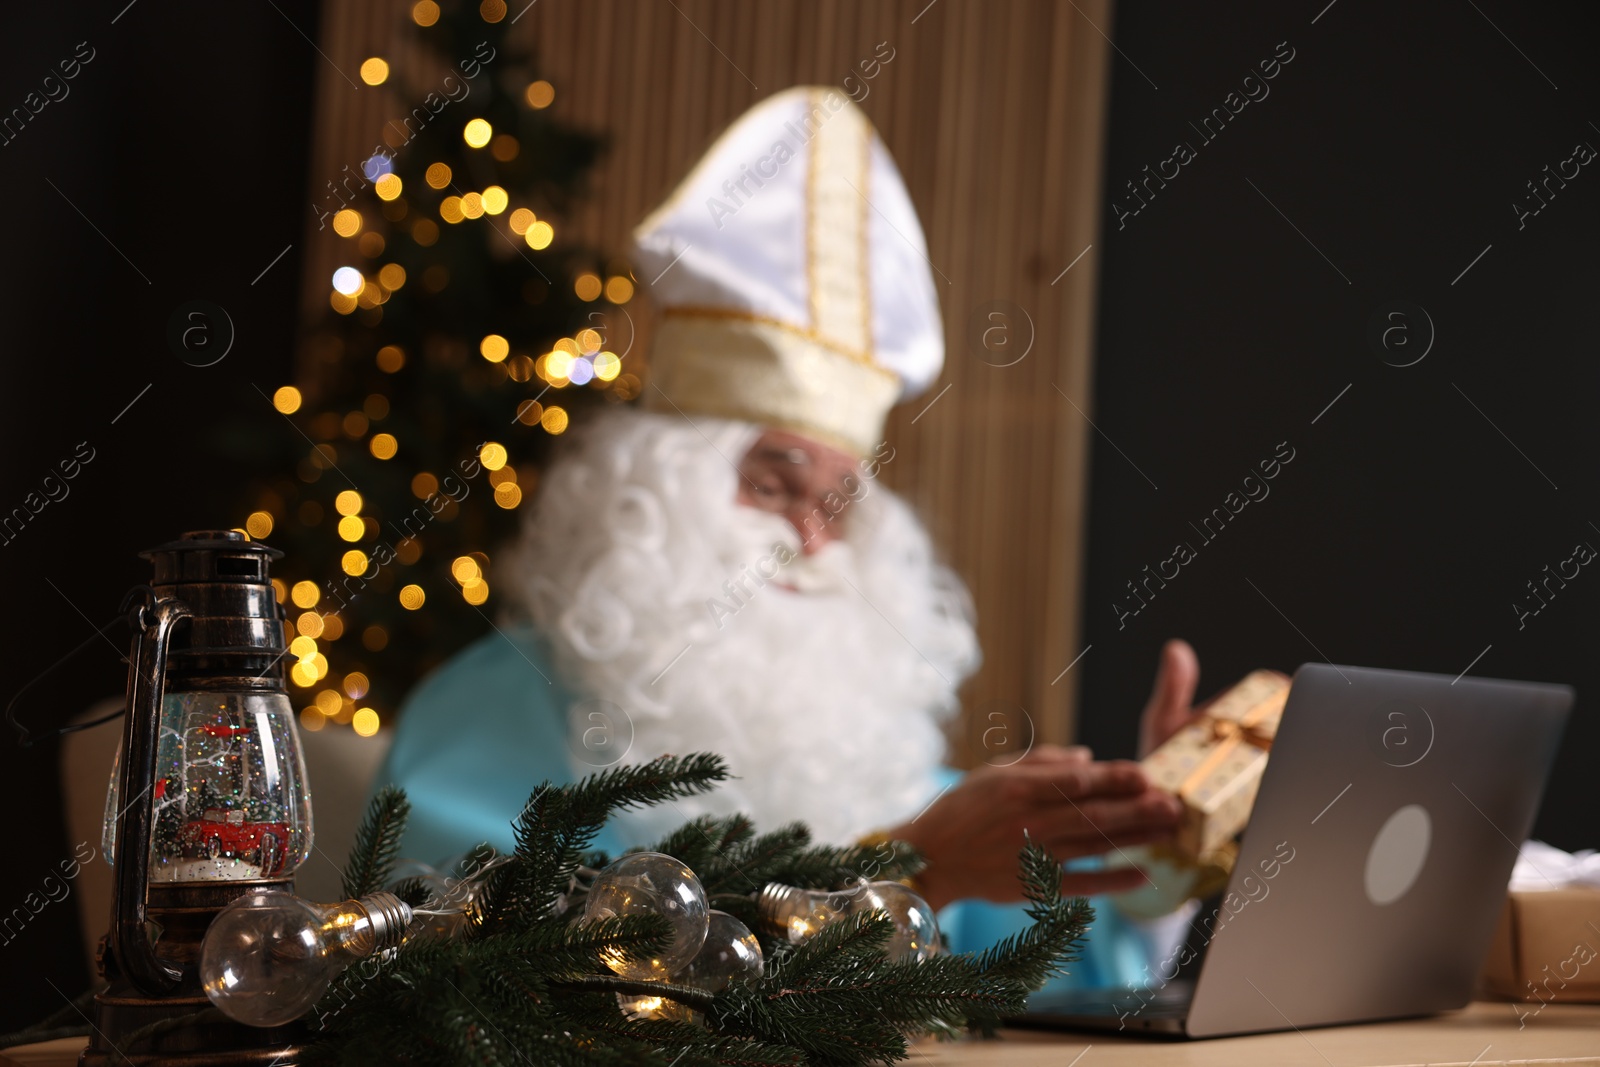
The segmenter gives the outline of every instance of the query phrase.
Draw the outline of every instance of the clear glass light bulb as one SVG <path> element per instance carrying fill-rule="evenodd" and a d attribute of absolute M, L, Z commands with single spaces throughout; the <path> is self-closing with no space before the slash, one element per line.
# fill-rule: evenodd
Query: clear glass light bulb
<path fill-rule="evenodd" d="M 315 904 L 279 890 L 260 890 L 241 896 L 217 914 L 202 941 L 199 975 L 206 995 L 220 1011 L 242 1024 L 261 1027 L 281 1026 L 303 1016 L 327 990 L 333 979 L 354 962 L 403 942 L 412 910 L 394 894 L 381 892 L 331 905 Z"/>
<path fill-rule="evenodd" d="M 746 982 L 760 977 L 763 973 L 764 955 L 758 940 L 745 924 L 730 914 L 719 910 L 710 910 L 706 940 L 700 951 L 683 969 L 672 976 L 671 982 L 697 987 L 712 992 L 720 992 L 734 982 Z"/>
<path fill-rule="evenodd" d="M 601 870 L 588 890 L 583 917 L 590 921 L 630 915 L 660 915 L 667 918 L 673 935 L 670 941 L 654 958 L 629 960 L 620 954 L 602 956 L 607 966 L 620 976 L 637 980 L 664 980 L 695 958 L 706 940 L 710 910 L 703 888 L 693 871 L 675 858 L 659 853 L 645 852 L 626 855 Z"/>
<path fill-rule="evenodd" d="M 921 897 L 899 882 L 876 881 L 833 892 L 809 890 L 769 883 L 759 894 L 757 901 L 762 920 L 774 932 L 797 944 L 812 937 L 825 926 L 861 912 L 877 910 L 886 913 L 894 924 L 894 931 L 884 949 L 889 959 L 926 960 L 938 952 L 940 937 L 934 910 Z"/>
<path fill-rule="evenodd" d="M 728 913 L 714 909 L 709 912 L 707 937 L 699 953 L 680 971 L 673 973 L 668 982 L 719 993 L 733 982 L 749 982 L 763 974 L 764 955 L 757 938 L 744 923 Z M 699 1013 L 667 997 L 632 994 L 617 994 L 617 1000 L 624 1013 L 633 1019 L 663 1019 L 696 1022 Z"/>

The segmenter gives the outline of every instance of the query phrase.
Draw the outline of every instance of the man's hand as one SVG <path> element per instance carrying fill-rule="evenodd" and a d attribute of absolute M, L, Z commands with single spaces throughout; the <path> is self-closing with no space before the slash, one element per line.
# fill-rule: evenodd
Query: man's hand
<path fill-rule="evenodd" d="M 886 832 L 921 849 L 928 862 L 918 886 L 935 909 L 961 898 L 1018 901 L 1017 858 L 1025 832 L 1064 861 L 1128 846 L 1170 840 L 1182 810 L 1176 799 L 1150 786 L 1138 764 L 1128 761 L 1094 762 L 1087 749 L 1041 746 L 1012 766 L 976 768 L 911 821 Z M 1063 891 L 1074 896 L 1134 889 L 1146 883 L 1141 871 L 1131 868 L 1066 874 Z"/>
<path fill-rule="evenodd" d="M 1195 719 L 1202 711 L 1191 706 L 1199 677 L 1198 659 L 1192 647 L 1180 638 L 1167 641 L 1161 651 L 1153 689 L 1141 717 L 1140 728 L 1139 757 L 1143 758 Z"/>

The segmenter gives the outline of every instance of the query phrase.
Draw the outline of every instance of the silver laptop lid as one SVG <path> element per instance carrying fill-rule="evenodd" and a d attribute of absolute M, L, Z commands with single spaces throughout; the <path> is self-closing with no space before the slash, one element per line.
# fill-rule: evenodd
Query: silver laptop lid
<path fill-rule="evenodd" d="M 1573 696 L 1568 687 L 1307 663 L 1297 671 L 1234 873 L 1217 917 L 1197 920 L 1210 938 L 1186 1028 L 1195 1037 L 1418 1015 L 1456 1008 L 1470 1000 L 1520 844 L 1528 836 Z"/>

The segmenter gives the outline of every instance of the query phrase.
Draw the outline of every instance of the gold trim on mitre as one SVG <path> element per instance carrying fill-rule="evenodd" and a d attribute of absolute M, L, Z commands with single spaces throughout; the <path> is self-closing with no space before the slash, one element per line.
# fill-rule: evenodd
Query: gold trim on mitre
<path fill-rule="evenodd" d="M 877 447 L 884 419 L 900 394 L 900 380 L 891 372 L 808 331 L 781 322 L 705 308 L 701 313 L 676 307 L 662 321 L 653 340 L 651 383 L 655 388 L 646 394 L 646 407 L 657 411 L 683 411 L 794 430 L 860 458 Z"/>

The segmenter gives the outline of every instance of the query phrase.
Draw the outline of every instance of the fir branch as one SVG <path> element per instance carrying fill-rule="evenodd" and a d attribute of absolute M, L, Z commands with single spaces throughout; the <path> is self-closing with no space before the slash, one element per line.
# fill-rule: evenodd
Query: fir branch
<path fill-rule="evenodd" d="M 724 761 L 716 755 L 701 753 L 683 757 L 663 756 L 644 764 L 612 768 L 564 788 L 547 781 L 536 789 L 514 823 L 516 850 L 513 862 L 489 876 L 497 906 L 490 919 L 528 923 L 546 912 L 551 902 L 566 889 L 582 857 L 609 816 L 617 810 L 660 803 L 705 791 L 729 777 Z"/>
<path fill-rule="evenodd" d="M 669 834 L 650 849 L 672 856 L 697 873 L 714 871 L 718 862 L 754 835 L 754 825 L 748 817 L 738 814 L 725 817 L 706 815 L 695 818 Z"/>
<path fill-rule="evenodd" d="M 1072 959 L 1092 913 L 1084 901 L 1061 898 L 1061 868 L 1048 852 L 1029 841 L 1020 858 L 1020 877 L 1034 927 L 979 955 L 944 955 L 920 962 L 885 958 L 892 921 L 875 911 L 832 924 L 798 947 L 767 939 L 769 954 L 763 976 L 716 993 L 664 983 L 630 981 L 607 971 L 600 961 L 611 954 L 640 959 L 660 950 L 671 934 L 661 916 L 634 916 L 589 923 L 550 905 L 570 881 L 604 819 L 615 808 L 698 792 L 727 773 L 716 757 L 694 756 L 605 772 L 568 787 L 540 786 L 517 822 L 518 851 L 483 875 L 471 936 L 448 941 L 421 939 L 347 970 L 318 1006 L 319 1037 L 308 1048 L 308 1063 L 454 1065 L 462 1064 L 644 1064 L 653 1067 L 750 1067 L 798 1063 L 861 1064 L 894 1062 L 907 1056 L 907 1034 L 968 1028 L 990 1033 L 1024 1005 L 1026 996 Z M 915 869 L 921 858 L 894 844 L 867 849 L 814 846 L 799 823 L 759 837 L 744 817 L 697 819 L 665 838 L 659 850 L 694 859 L 714 903 L 755 923 L 752 890 L 769 881 L 826 889 Z M 664 996 L 699 1012 L 704 1025 L 626 1018 L 617 1003 L 618 994 Z M 386 870 L 394 858 L 384 844 L 384 807 L 375 803 L 350 873 Z M 494 854 L 481 849 L 468 864 L 469 872 L 482 872 Z"/>
<path fill-rule="evenodd" d="M 354 899 L 383 888 L 391 875 L 408 819 L 410 804 L 403 790 L 391 785 L 383 788 L 374 796 L 359 828 L 344 870 L 342 891 L 347 899 Z"/>
<path fill-rule="evenodd" d="M 1079 959 L 1077 953 L 1095 914 L 1084 898 L 1063 899 L 1061 893 L 1063 870 L 1058 860 L 1046 849 L 1027 837 L 1020 859 L 1020 878 L 1028 905 L 1025 911 L 1035 922 L 1026 931 L 1011 935 L 977 955 L 976 970 L 987 978 L 1013 981 L 1028 990 L 1036 990 L 1055 977 L 1065 973 L 1066 965 Z M 971 1026 L 990 1037 L 1002 1022 L 1002 1013 L 978 1012 L 969 1021 Z"/>
<path fill-rule="evenodd" d="M 607 992 L 632 996 L 659 997 L 675 1001 L 695 1010 L 704 1012 L 714 1006 L 716 994 L 703 989 L 671 983 L 629 979 L 614 975 L 595 974 L 589 976 L 558 980 L 552 983 L 552 988 L 557 991 L 582 992 Z"/>

